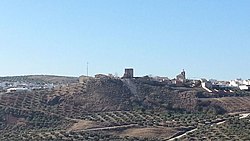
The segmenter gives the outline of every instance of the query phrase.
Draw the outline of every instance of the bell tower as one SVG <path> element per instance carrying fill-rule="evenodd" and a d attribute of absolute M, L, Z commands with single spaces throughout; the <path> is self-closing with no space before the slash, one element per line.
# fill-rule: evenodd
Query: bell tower
<path fill-rule="evenodd" d="M 184 68 L 182 72 L 181 73 L 181 74 L 184 78 L 185 80 L 186 78 L 186 74 Z"/>

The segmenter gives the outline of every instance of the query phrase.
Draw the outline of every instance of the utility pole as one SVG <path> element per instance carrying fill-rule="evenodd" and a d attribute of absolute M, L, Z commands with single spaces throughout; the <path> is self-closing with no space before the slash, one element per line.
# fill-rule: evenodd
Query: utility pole
<path fill-rule="evenodd" d="M 89 63 L 87 61 L 87 78 L 88 76 L 88 65 Z"/>

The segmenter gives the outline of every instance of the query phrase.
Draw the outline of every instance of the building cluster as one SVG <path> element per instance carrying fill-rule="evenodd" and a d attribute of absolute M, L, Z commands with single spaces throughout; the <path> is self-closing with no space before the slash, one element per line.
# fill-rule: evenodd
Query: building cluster
<path fill-rule="evenodd" d="M 153 76 L 135 77 L 134 74 L 134 69 L 132 68 L 126 68 L 124 72 L 124 75 L 120 78 L 123 79 L 127 79 L 146 78 L 144 79 L 160 82 L 164 82 L 164 84 L 167 84 L 173 86 L 193 87 L 201 87 L 207 91 L 210 92 L 222 92 L 220 91 L 227 92 L 232 92 L 237 89 L 240 90 L 250 90 L 250 78 L 249 80 L 245 80 L 239 79 L 228 81 L 220 81 L 212 79 L 208 80 L 204 79 L 195 80 L 197 79 L 191 80 L 192 79 L 187 79 L 185 70 L 183 69 L 174 79 L 170 79 L 167 77 L 162 77 L 158 76 L 152 77 Z M 103 74 L 98 74 L 96 75 L 95 75 L 94 79 L 121 79 L 117 76 L 115 76 L 111 74 L 107 75 Z M 79 81 L 81 83 L 83 83 L 90 79 L 92 77 L 86 76 L 80 76 Z"/>
<path fill-rule="evenodd" d="M 0 90 L 3 91 L 7 92 L 8 93 L 14 92 L 29 91 L 35 90 L 50 89 L 54 88 L 56 86 L 53 84 L 48 84 L 50 83 L 46 84 L 46 83 L 41 84 L 33 83 L 22 82 L 16 81 L 18 82 L 0 82 Z"/>
<path fill-rule="evenodd" d="M 177 85 L 182 85 L 186 83 L 187 81 L 186 76 L 186 72 L 183 70 L 181 73 L 176 76 L 176 78 L 172 79 L 167 78 L 169 77 L 154 76 L 156 77 L 149 76 L 145 76 L 142 78 L 150 78 L 150 80 L 159 82 L 163 82 L 172 85 L 170 84 Z M 107 74 L 109 75 L 103 74 L 97 74 L 93 77 L 88 76 L 84 76 L 84 75 L 79 77 L 79 81 L 80 83 L 84 83 L 89 80 L 92 79 L 119 79 L 119 77 L 117 75 Z M 139 77 L 135 77 L 134 74 L 134 69 L 132 68 L 126 68 L 122 77 L 120 78 L 122 79 L 128 79 L 141 78 Z"/>
<path fill-rule="evenodd" d="M 223 89 L 224 91 L 229 90 L 231 92 L 236 89 L 245 90 L 250 90 L 250 80 L 234 79 L 236 80 L 226 81 L 219 81 L 212 79 L 211 80 L 201 79 L 201 83 L 203 88 L 210 92 L 215 91 L 219 91 L 217 90 Z"/>
<path fill-rule="evenodd" d="M 143 78 L 154 81 L 160 82 L 164 82 L 164 84 L 174 85 L 183 86 L 189 81 L 190 84 L 188 85 L 192 86 L 196 86 L 197 81 L 195 80 L 187 80 L 186 75 L 186 73 L 184 69 L 183 70 L 181 73 L 176 76 L 176 78 L 172 79 L 167 78 L 169 77 L 154 76 L 154 77 L 149 75 L 142 77 L 135 77 L 134 74 L 134 69 L 132 68 L 126 68 L 122 77 L 120 78 L 123 79 L 130 79 Z M 103 74 L 96 74 L 94 77 L 86 76 L 83 75 L 79 77 L 79 81 L 80 83 L 84 83 L 91 79 L 120 79 L 117 75 L 107 74 L 109 75 Z"/>
<path fill-rule="evenodd" d="M 209 92 L 218 92 L 221 90 L 225 91 L 226 92 L 234 92 L 232 91 L 237 89 L 242 90 L 250 90 L 250 79 L 246 80 L 239 79 L 228 81 L 220 81 L 212 79 L 208 80 L 204 79 L 196 80 L 187 79 L 185 70 L 183 69 L 184 70 L 173 79 L 169 79 L 168 77 L 163 77 L 155 76 L 157 77 L 152 77 L 152 80 L 160 82 L 166 82 L 167 84 L 179 86 L 189 86 L 191 87 L 200 86 Z M 125 72 L 122 78 L 135 78 L 134 75 L 133 69 L 131 68 L 127 69 L 125 69 Z"/>
<path fill-rule="evenodd" d="M 240 88 L 242 90 L 249 90 L 250 88 L 250 79 L 246 80 L 238 79 L 234 80 L 229 81 L 229 86 Z"/>

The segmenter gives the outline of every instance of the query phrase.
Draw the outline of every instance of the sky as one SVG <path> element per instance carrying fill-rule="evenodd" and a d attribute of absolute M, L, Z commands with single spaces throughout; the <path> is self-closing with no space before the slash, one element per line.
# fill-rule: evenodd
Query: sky
<path fill-rule="evenodd" d="M 144 76 L 146 75 L 174 77 L 185 69 L 188 78 L 212 78 L 220 80 L 231 80 L 237 78 L 250 79 L 250 8 L 250 0 L 0 0 L 0 57 L 1 63 L 0 76 L 7 76 L 37 74 L 46 74 L 75 76 L 86 75 L 87 71 L 87 61 L 89 65 L 89 75 L 101 74 L 117 74 L 122 77 L 125 68 L 134 68 L 136 76 Z"/>

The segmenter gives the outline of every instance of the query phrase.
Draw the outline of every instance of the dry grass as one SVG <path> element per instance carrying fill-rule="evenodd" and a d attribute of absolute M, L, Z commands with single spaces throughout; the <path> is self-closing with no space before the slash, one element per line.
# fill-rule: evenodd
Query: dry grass
<path fill-rule="evenodd" d="M 69 131 L 76 131 L 89 129 L 94 128 L 99 128 L 102 126 L 98 125 L 98 123 L 92 121 L 84 120 L 76 120 L 78 121 L 66 130 Z"/>
<path fill-rule="evenodd" d="M 219 105 L 225 109 L 229 112 L 247 111 L 250 111 L 250 97 L 225 97 L 221 98 L 214 98 L 208 99 L 217 105 Z"/>
<path fill-rule="evenodd" d="M 120 131 L 115 131 L 114 134 L 123 137 L 129 136 L 130 137 L 135 137 L 150 138 L 154 137 L 161 138 L 168 138 L 172 136 L 178 132 L 178 131 L 172 128 L 158 127 L 147 127 L 143 128 L 131 128 Z"/>

